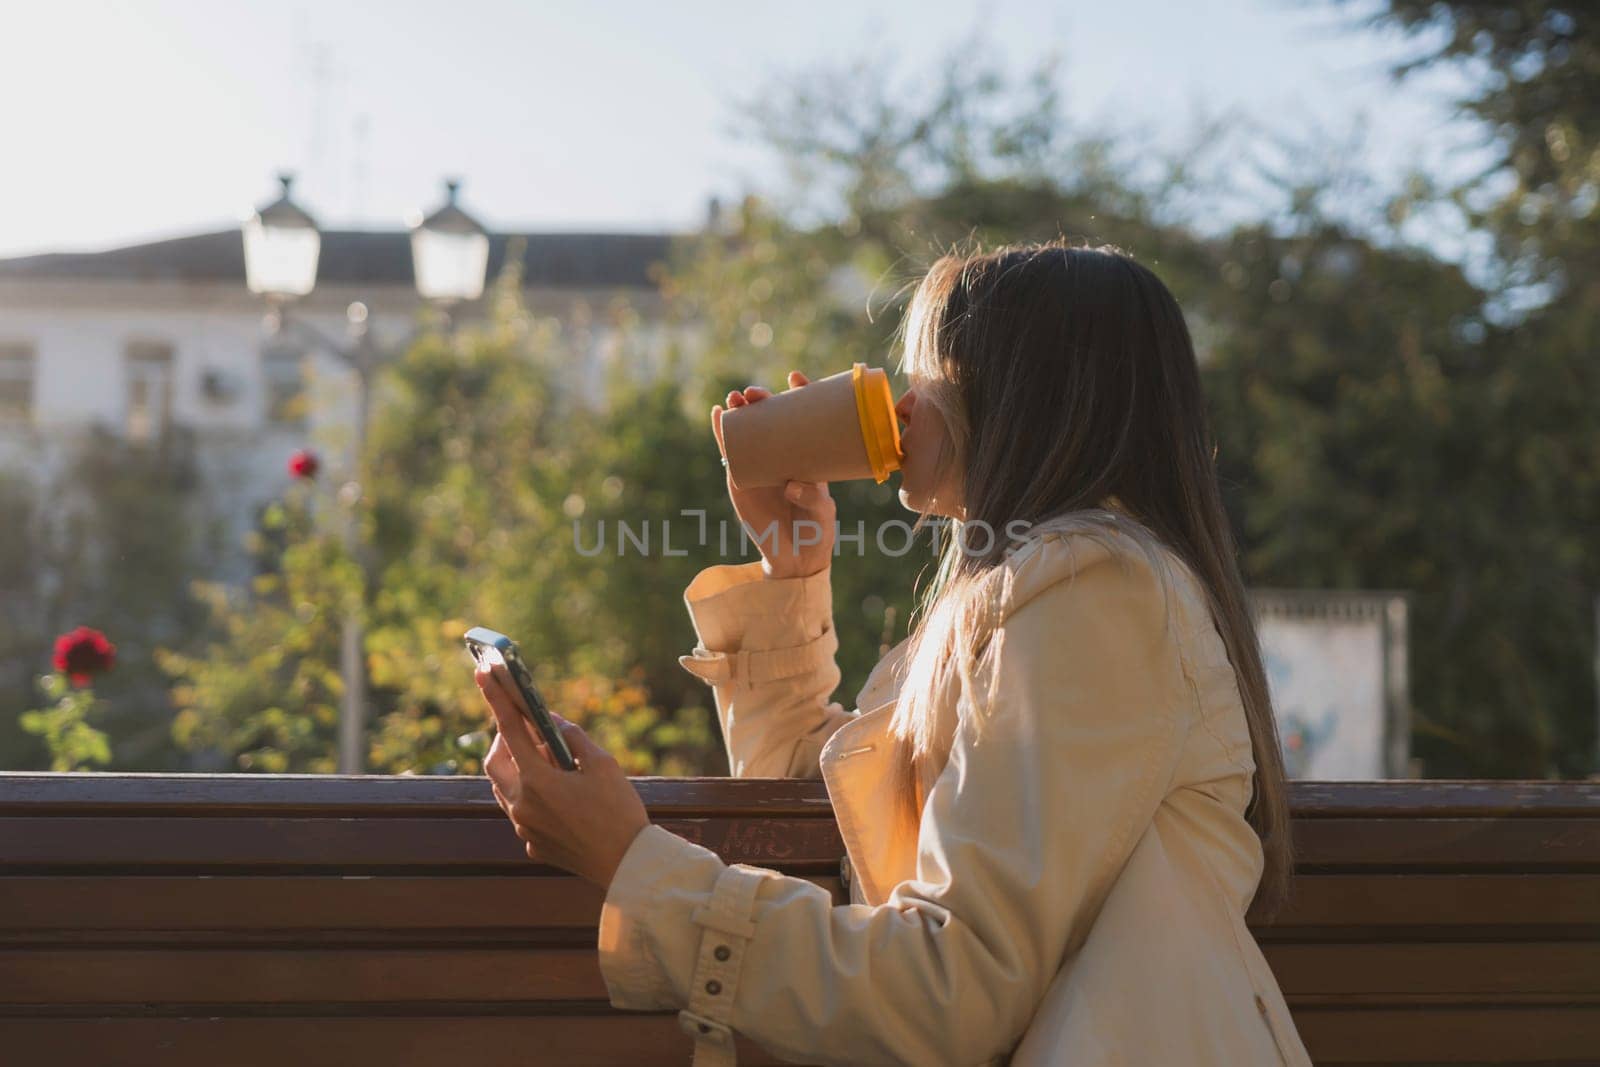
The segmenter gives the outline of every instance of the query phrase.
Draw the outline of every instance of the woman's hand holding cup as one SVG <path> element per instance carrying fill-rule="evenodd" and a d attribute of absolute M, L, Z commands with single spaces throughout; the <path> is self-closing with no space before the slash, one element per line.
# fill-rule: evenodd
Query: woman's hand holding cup
<path fill-rule="evenodd" d="M 727 488 L 736 513 L 761 552 L 764 575 L 776 579 L 802 577 L 818 573 L 830 566 L 834 543 L 836 507 L 825 482 L 788 481 L 784 486 L 765 486 L 739 489 L 728 475 Z M 728 393 L 725 407 L 734 408 L 756 403 L 772 395 L 770 391 L 757 385 Z M 724 405 L 715 405 L 711 411 L 713 430 L 719 449 L 725 454 L 721 421 Z M 804 387 L 809 380 L 797 370 L 788 374 L 789 389 Z"/>

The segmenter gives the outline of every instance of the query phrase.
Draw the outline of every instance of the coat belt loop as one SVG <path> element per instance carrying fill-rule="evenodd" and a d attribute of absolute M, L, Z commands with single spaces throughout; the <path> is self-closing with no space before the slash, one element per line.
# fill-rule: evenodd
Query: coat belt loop
<path fill-rule="evenodd" d="M 723 683 L 731 679 L 734 671 L 727 652 L 709 651 L 702 646 L 697 646 L 691 655 L 679 655 L 679 664 L 711 687 Z"/>
<path fill-rule="evenodd" d="M 693 1067 L 736 1067 L 736 1050 L 730 1021 L 746 946 L 756 931 L 753 915 L 757 892 L 768 871 L 742 864 L 730 864 L 719 873 L 708 902 L 695 910 L 690 918 L 703 928 L 687 1007 L 678 1014 L 680 1025 L 694 1040 Z"/>

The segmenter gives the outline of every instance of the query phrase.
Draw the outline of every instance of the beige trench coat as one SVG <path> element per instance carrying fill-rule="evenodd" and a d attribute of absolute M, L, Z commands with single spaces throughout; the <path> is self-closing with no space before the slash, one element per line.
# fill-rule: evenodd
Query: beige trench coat
<path fill-rule="evenodd" d="M 1006 557 L 1012 583 L 1002 602 L 990 706 L 977 741 L 963 720 L 917 826 L 892 825 L 884 785 L 901 644 L 884 657 L 849 710 L 828 700 L 839 680 L 828 571 L 804 579 L 764 580 L 758 563 L 710 566 L 684 594 L 700 641 L 683 665 L 711 684 L 735 777 L 824 777 L 848 854 L 843 866 L 852 902 L 841 906 L 818 884 L 722 859 L 654 824 L 641 831 L 625 854 L 603 904 L 597 946 L 611 1004 L 624 1009 L 673 1010 L 696 1042 L 696 1065 L 733 1063 L 732 1029 L 785 1060 L 813 1064 L 1207 1065 L 1310 1064 L 1278 987 L 1243 918 L 1262 871 L 1262 848 L 1244 817 L 1254 764 L 1235 676 L 1196 582 L 1181 562 L 1167 583 L 1134 552 L 1044 524 Z"/>

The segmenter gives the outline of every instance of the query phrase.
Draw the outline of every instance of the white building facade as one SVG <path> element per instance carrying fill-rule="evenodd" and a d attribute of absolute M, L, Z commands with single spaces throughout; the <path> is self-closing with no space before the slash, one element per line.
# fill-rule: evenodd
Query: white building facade
<path fill-rule="evenodd" d="M 306 342 L 300 330 L 272 332 L 265 322 L 266 304 L 246 288 L 241 234 L 235 229 L 103 252 L 42 255 L 0 261 L 0 470 L 23 474 L 41 488 L 49 486 L 74 445 L 99 433 L 112 440 L 144 443 L 177 437 L 188 448 L 204 482 L 207 510 L 230 528 L 229 545 L 240 546 L 261 505 L 281 495 L 290 478 L 286 461 L 296 449 L 310 447 L 336 462 L 350 448 L 355 376 L 337 357 Z M 525 298 L 533 312 L 559 318 L 575 352 L 572 385 L 598 393 L 609 362 L 623 356 L 624 329 L 615 316 L 624 305 L 634 317 L 626 330 L 628 357 L 649 367 L 670 342 L 654 275 L 671 253 L 670 234 L 526 234 L 493 236 L 489 268 L 491 283 L 512 253 L 520 252 Z M 317 288 L 290 308 L 293 319 L 337 342 L 347 341 L 349 305 L 364 304 L 371 336 L 380 347 L 401 345 L 415 327 L 422 307 L 413 282 L 408 233 L 334 230 L 323 234 Z M 221 577 L 241 577 L 242 556 L 224 563 Z M 456 319 L 472 318 L 478 309 L 463 308 Z"/>

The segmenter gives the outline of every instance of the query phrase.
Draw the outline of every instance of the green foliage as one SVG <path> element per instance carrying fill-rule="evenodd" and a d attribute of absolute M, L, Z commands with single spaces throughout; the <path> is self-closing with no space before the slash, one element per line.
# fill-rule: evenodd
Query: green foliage
<path fill-rule="evenodd" d="M 1476 776 L 1578 774 L 1586 765 L 1590 694 L 1584 670 L 1584 586 L 1568 583 L 1574 559 L 1550 555 L 1546 540 L 1571 522 L 1559 509 L 1531 511 L 1528 474 L 1513 457 L 1526 441 L 1569 433 L 1564 425 L 1541 426 L 1507 407 L 1508 387 L 1530 372 L 1502 361 L 1503 339 L 1482 321 L 1483 295 L 1455 271 L 1420 255 L 1374 248 L 1331 228 L 1291 237 L 1241 230 L 1225 250 L 1224 274 L 1235 284 L 1210 295 L 1216 317 L 1237 325 L 1220 338 L 1205 377 L 1219 440 L 1219 475 L 1230 487 L 1245 548 L 1244 569 L 1253 583 L 1318 588 L 1392 588 L 1412 594 L 1410 634 L 1415 751 L 1434 773 Z"/>
<path fill-rule="evenodd" d="M 1397 78 L 1444 66 L 1468 75 L 1459 105 L 1489 134 L 1490 166 L 1449 188 L 1418 179 L 1416 196 L 1396 199 L 1399 215 L 1433 204 L 1453 205 L 1470 229 L 1494 243 L 1480 315 L 1463 336 L 1433 348 L 1448 362 L 1433 407 L 1453 423 L 1451 451 L 1441 457 L 1428 515 L 1431 545 L 1411 557 L 1426 579 L 1416 585 L 1427 610 L 1416 630 L 1433 646 L 1416 690 L 1435 707 L 1419 726 L 1418 747 L 1436 774 L 1580 774 L 1595 768 L 1595 599 L 1600 587 L 1600 366 L 1593 343 L 1600 334 L 1600 14 L 1592 5 L 1536 0 L 1487 5 L 1459 0 L 1383 0 L 1366 20 L 1377 27 L 1402 29 L 1427 45 L 1394 70 Z M 1437 438 L 1416 443 L 1396 432 L 1396 444 L 1444 448 Z"/>
<path fill-rule="evenodd" d="M 79 771 L 110 763 L 112 758 L 110 741 L 106 733 L 89 722 L 99 709 L 93 690 L 87 687 L 74 688 L 63 673 L 54 672 L 39 679 L 39 688 L 52 704 L 45 708 L 23 712 L 18 721 L 25 732 L 40 736 L 49 754 L 51 771 Z"/>
<path fill-rule="evenodd" d="M 500 280 L 489 320 L 448 337 L 425 333 L 379 379 L 358 523 L 367 554 L 360 560 L 342 548 L 343 504 L 319 487 L 297 486 L 302 498 L 268 515 L 280 554 L 247 599 L 231 599 L 219 587 L 206 590 L 224 637 L 199 655 L 166 654 L 181 712 L 174 731 L 186 749 L 215 752 L 244 770 L 333 770 L 340 687 L 340 625 L 347 610 L 362 615 L 371 698 L 368 767 L 390 773 L 477 773 L 488 746 L 488 721 L 460 636 L 470 625 L 485 624 L 516 636 L 552 706 L 587 728 L 634 773 L 692 773 L 703 770 L 712 750 L 705 690 L 689 691 L 666 648 L 684 645 L 685 625 L 663 626 L 659 613 L 640 611 L 684 572 L 662 584 L 659 559 L 590 559 L 576 551 L 572 521 L 587 509 L 654 520 L 694 490 L 673 481 L 690 433 L 676 394 L 667 386 L 633 386 L 625 375 L 609 405 L 586 403 L 569 372 L 577 362 L 555 319 L 533 315 L 520 301 L 520 281 L 513 272 Z M 642 652 L 660 656 L 650 668 Z"/>
<path fill-rule="evenodd" d="M 190 576 L 206 567 L 216 548 L 216 528 L 193 493 L 197 480 L 193 440 L 177 431 L 149 445 L 134 445 L 95 431 L 65 444 L 58 473 L 48 486 L 18 475 L 0 476 L 0 588 L 0 740 L 0 767 L 25 769 L 43 766 L 54 757 L 39 735 L 22 729 L 18 713 L 50 697 L 38 679 L 49 663 L 54 636 L 78 625 L 90 625 L 106 633 L 119 648 L 118 670 L 96 680 L 94 717 L 118 769 L 145 771 L 180 769 L 183 755 L 169 737 L 173 708 L 168 698 L 168 681 L 153 659 L 157 646 L 189 642 L 205 623 L 205 609 L 189 592 Z"/>
<path fill-rule="evenodd" d="M 674 657 L 685 644 L 686 620 L 653 610 L 669 587 L 688 582 L 686 567 L 672 557 L 585 555 L 577 547 L 594 541 L 597 524 L 617 520 L 657 525 L 704 492 L 680 458 L 689 447 L 703 448 L 670 381 L 651 383 L 621 369 L 598 404 L 572 376 L 580 360 L 554 320 L 533 315 L 519 303 L 519 278 L 502 278 L 495 315 L 486 330 L 422 340 L 389 377 L 389 402 L 373 427 L 374 540 L 382 560 L 370 648 L 373 683 L 390 691 L 395 708 L 383 718 L 376 743 L 378 753 L 444 769 L 474 769 L 486 738 L 484 713 L 459 636 L 476 622 L 515 635 L 553 705 L 604 740 L 635 773 L 686 773 L 712 762 L 711 718 L 703 687 L 690 688 Z M 612 310 L 626 324 L 628 309 Z"/>
<path fill-rule="evenodd" d="M 1458 103 L 1492 139 L 1493 158 L 1490 166 L 1442 194 L 1458 205 L 1474 228 L 1494 238 L 1503 287 L 1537 287 L 1547 295 L 1570 293 L 1592 306 L 1597 300 L 1595 250 L 1600 234 L 1600 9 L 1589 3 L 1554 0 L 1507 0 L 1489 5 L 1469 0 L 1383 0 L 1362 21 L 1380 29 L 1398 29 L 1427 44 L 1392 71 L 1397 80 L 1434 68 L 1449 67 L 1469 75 L 1469 87 Z"/>
<path fill-rule="evenodd" d="M 163 649 L 157 653 L 160 667 L 179 680 L 171 692 L 178 711 L 172 722 L 173 738 L 186 750 L 200 753 L 208 766 L 224 758 L 241 771 L 329 773 L 336 769 L 337 706 L 342 689 L 337 660 L 342 612 L 359 606 L 359 571 L 337 537 L 316 523 L 317 501 L 310 486 L 296 484 L 289 500 L 266 511 L 257 543 L 277 538 L 285 545 L 273 569 L 256 576 L 248 593 L 216 583 L 198 583 L 195 591 L 212 611 L 212 632 L 222 636 L 199 655 Z"/>

